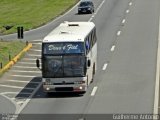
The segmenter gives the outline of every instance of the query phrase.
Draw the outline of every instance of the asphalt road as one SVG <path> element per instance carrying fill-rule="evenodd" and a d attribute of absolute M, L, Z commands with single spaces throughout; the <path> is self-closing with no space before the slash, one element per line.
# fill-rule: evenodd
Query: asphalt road
<path fill-rule="evenodd" d="M 21 112 L 21 114 L 29 114 L 31 115 L 21 116 L 25 120 L 30 117 L 33 119 L 59 119 L 57 120 L 63 119 L 83 120 L 86 118 L 87 120 L 107 119 L 113 119 L 112 115 L 105 116 L 108 114 L 122 114 L 120 113 L 142 114 L 153 113 L 155 88 L 156 74 L 157 51 L 158 43 L 159 26 L 160 4 L 160 0 L 94 0 L 96 10 L 95 14 L 77 15 L 77 6 L 67 14 L 45 26 L 30 32 L 25 32 L 25 39 L 32 40 L 42 39 L 49 31 L 63 21 L 92 21 L 96 24 L 98 43 L 98 68 L 95 79 L 84 96 L 79 96 L 72 94 L 54 94 L 51 96 L 46 96 L 41 87 L 37 90 L 35 94 L 26 105 L 24 103 L 24 108 Z M 91 96 L 92 91 L 96 86 L 97 90 L 93 96 Z M 13 38 L 13 36 L 5 36 L 4 38 Z"/>

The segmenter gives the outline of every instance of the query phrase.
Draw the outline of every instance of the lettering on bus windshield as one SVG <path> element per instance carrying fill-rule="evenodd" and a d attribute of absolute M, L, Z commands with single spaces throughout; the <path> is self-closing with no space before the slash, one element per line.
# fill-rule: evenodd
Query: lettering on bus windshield
<path fill-rule="evenodd" d="M 66 43 L 44 43 L 43 49 L 43 53 L 46 54 L 60 54 L 75 53 L 84 53 L 84 50 L 83 43 L 79 42 L 75 43 L 68 43 L 64 42 Z"/>

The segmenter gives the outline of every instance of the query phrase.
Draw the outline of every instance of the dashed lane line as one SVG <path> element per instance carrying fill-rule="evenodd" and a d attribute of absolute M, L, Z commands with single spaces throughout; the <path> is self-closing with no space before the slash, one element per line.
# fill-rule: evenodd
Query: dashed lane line
<path fill-rule="evenodd" d="M 120 36 L 121 32 L 122 31 L 118 31 L 117 34 L 117 36 Z"/>
<path fill-rule="evenodd" d="M 92 91 L 91 94 L 91 96 L 95 96 L 95 94 L 98 88 L 99 87 L 95 86 Z"/>
<path fill-rule="evenodd" d="M 122 21 L 123 25 L 126 21 L 124 18 Z"/>
<path fill-rule="evenodd" d="M 127 8 L 126 13 L 129 13 L 131 11 L 128 9 Z"/>
<path fill-rule="evenodd" d="M 130 2 L 129 5 L 130 6 L 134 3 Z"/>
<path fill-rule="evenodd" d="M 88 21 L 92 21 L 92 20 L 98 12 L 102 6 L 105 2 L 105 0 L 103 0 L 99 6 L 98 7 L 96 11 L 95 12 Z"/>
<path fill-rule="evenodd" d="M 113 52 L 115 50 L 115 46 L 114 44 L 111 48 L 111 52 Z"/>
<path fill-rule="evenodd" d="M 105 63 L 102 69 L 103 71 L 106 70 L 106 69 L 108 65 L 109 64 Z"/>

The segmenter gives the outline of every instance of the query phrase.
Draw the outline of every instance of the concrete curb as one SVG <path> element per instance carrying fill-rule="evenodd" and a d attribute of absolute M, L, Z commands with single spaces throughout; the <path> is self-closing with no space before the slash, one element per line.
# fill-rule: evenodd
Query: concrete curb
<path fill-rule="evenodd" d="M 20 59 L 21 55 L 29 50 L 32 46 L 31 42 L 30 44 L 29 42 L 28 45 L 17 55 L 8 63 L 0 70 L 0 74 L 1 73 L 5 71 L 11 67 Z"/>

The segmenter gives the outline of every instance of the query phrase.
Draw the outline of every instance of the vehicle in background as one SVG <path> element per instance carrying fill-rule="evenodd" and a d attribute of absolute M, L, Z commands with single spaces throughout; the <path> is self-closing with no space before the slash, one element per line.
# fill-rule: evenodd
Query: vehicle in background
<path fill-rule="evenodd" d="M 52 92 L 70 92 L 85 93 L 89 85 L 93 80 L 94 75 L 96 71 L 97 55 L 97 41 L 95 24 L 92 22 L 65 22 L 63 23 L 62 23 L 49 34 L 46 36 L 42 42 L 42 53 L 41 64 L 43 88 L 45 92 L 49 93 Z M 38 59 L 37 58 L 36 63 L 38 68 L 40 68 L 40 60 Z"/>
<path fill-rule="evenodd" d="M 90 0 L 83 0 L 83 2 L 82 0 L 78 6 L 78 14 L 85 13 L 91 13 L 91 15 L 94 11 L 94 5 L 92 1 Z"/>

